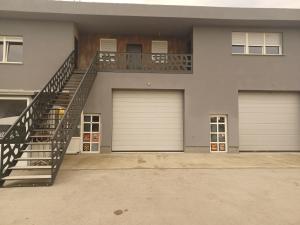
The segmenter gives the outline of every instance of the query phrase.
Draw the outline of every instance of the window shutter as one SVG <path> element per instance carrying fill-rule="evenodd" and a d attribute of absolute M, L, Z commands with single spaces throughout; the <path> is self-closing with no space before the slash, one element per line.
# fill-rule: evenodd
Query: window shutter
<path fill-rule="evenodd" d="M 117 40 L 115 39 L 100 39 L 100 51 L 109 52 L 117 52 Z"/>
<path fill-rule="evenodd" d="M 248 42 L 249 46 L 263 46 L 264 44 L 264 33 L 248 33 Z"/>
<path fill-rule="evenodd" d="M 17 42 L 23 42 L 23 38 L 21 37 L 8 37 L 10 36 L 6 37 L 6 41 Z"/>
<path fill-rule="evenodd" d="M 152 41 L 152 53 L 163 53 L 167 54 L 168 52 L 168 41 Z"/>
<path fill-rule="evenodd" d="M 242 32 L 233 32 L 232 35 L 232 45 L 246 45 L 246 33 Z"/>
<path fill-rule="evenodd" d="M 266 33 L 265 36 L 266 46 L 281 46 L 281 34 L 279 33 Z"/>

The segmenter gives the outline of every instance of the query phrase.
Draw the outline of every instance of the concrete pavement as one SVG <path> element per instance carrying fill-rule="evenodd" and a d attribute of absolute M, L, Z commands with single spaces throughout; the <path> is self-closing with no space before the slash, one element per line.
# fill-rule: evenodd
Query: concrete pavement
<path fill-rule="evenodd" d="M 162 168 L 166 169 L 193 168 L 241 168 L 300 168 L 300 153 L 250 153 L 230 154 L 224 153 L 208 154 L 186 153 L 115 153 L 111 154 L 91 154 L 67 155 L 64 160 L 63 169 L 140 169 L 149 169 Z"/>
<path fill-rule="evenodd" d="M 108 157 L 101 163 L 103 167 L 94 168 L 87 168 L 88 161 L 85 156 L 85 163 L 78 164 L 82 169 L 67 168 L 68 156 L 65 162 L 64 169 L 60 171 L 54 186 L 50 187 L 22 188 L 12 188 L 0 189 L 0 225 L 7 225 L 112 225 L 181 225 L 185 224 L 193 225 L 300 225 L 300 168 L 297 162 L 299 155 L 295 154 L 289 154 L 293 167 L 283 167 L 287 161 L 276 158 L 264 167 L 238 168 L 204 168 L 205 162 L 197 164 L 196 158 L 191 168 L 182 168 L 186 164 L 175 157 L 192 157 L 188 153 L 182 156 L 171 156 L 167 159 L 154 160 L 155 165 L 151 165 L 149 158 L 145 159 L 146 155 L 138 157 L 138 153 L 131 168 L 118 169 L 114 163 L 115 159 L 110 161 L 113 166 L 109 167 L 109 159 L 117 156 Z M 134 168 L 135 165 L 145 165 L 155 167 L 158 162 L 169 166 L 174 165 L 173 157 L 177 159 L 176 164 L 182 163 L 181 167 L 169 169 L 161 168 L 154 169 Z M 130 165 L 124 159 L 122 165 Z M 226 155 L 223 159 L 224 165 L 227 160 Z M 235 157 L 242 154 L 231 155 Z M 203 168 L 195 168 L 199 165 Z M 279 167 L 275 168 L 276 163 Z M 199 158 L 211 156 L 203 156 Z"/>

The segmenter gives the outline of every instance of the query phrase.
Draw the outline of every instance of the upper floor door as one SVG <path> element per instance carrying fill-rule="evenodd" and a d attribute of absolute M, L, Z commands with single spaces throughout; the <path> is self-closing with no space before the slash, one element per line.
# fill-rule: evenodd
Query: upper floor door
<path fill-rule="evenodd" d="M 142 63 L 142 45 L 140 44 L 127 44 L 128 62 L 128 69 L 137 69 L 141 67 Z"/>

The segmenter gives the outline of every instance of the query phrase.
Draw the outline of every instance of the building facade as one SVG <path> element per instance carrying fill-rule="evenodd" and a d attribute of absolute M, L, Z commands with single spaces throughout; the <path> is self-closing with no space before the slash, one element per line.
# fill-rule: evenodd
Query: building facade
<path fill-rule="evenodd" d="M 66 2 L 40 2 L 29 1 L 25 4 L 1 3 L 0 10 L 0 126 L 3 135 L 34 97 L 50 79 L 74 48 L 77 70 L 85 71 L 96 53 L 99 57 L 99 68 L 98 73 L 83 111 L 81 121 L 68 149 L 68 153 L 103 153 L 141 151 L 149 152 L 163 152 L 167 151 L 204 153 L 215 152 L 269 151 L 300 151 L 300 78 L 299 74 L 300 42 L 300 10 L 216 8 L 202 7 L 156 6 Z"/>

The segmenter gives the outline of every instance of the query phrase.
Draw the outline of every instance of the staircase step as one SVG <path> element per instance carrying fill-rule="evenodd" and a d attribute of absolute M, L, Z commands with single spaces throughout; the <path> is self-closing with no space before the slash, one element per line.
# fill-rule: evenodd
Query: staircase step
<path fill-rule="evenodd" d="M 1 179 L 5 180 L 27 180 L 42 179 L 51 179 L 51 175 L 26 175 L 22 176 L 8 176 Z"/>
<path fill-rule="evenodd" d="M 40 132 L 44 131 L 46 131 L 44 132 L 48 131 L 46 132 L 53 131 L 57 128 L 36 128 L 32 130 L 36 132 Z"/>
<path fill-rule="evenodd" d="M 32 170 L 39 169 L 37 170 L 44 169 L 51 169 L 51 166 L 13 166 L 15 167 L 11 167 L 8 169 L 15 170 Z"/>
<path fill-rule="evenodd" d="M 62 94 L 69 94 L 73 96 L 74 92 L 75 91 L 65 90 L 64 89 L 59 93 Z"/>
<path fill-rule="evenodd" d="M 43 149 L 39 150 L 35 150 L 29 149 L 31 150 L 24 150 L 21 152 L 28 153 L 48 153 L 53 151 L 50 149 L 49 149 L 41 150 Z"/>
<path fill-rule="evenodd" d="M 51 145 L 51 142 L 27 142 L 24 144 L 31 145 Z"/>
<path fill-rule="evenodd" d="M 18 158 L 14 160 L 21 161 L 32 161 L 43 160 L 47 160 L 45 161 L 51 160 L 51 157 L 31 157 L 27 158 Z"/>
<path fill-rule="evenodd" d="M 82 78 L 72 78 L 66 82 L 66 84 L 73 83 L 79 84 L 81 82 Z"/>
<path fill-rule="evenodd" d="M 66 93 L 61 93 L 57 95 L 57 98 L 71 98 L 72 96 L 70 94 Z"/>
<path fill-rule="evenodd" d="M 36 120 L 45 120 L 49 121 L 54 120 L 52 121 L 62 120 L 58 118 L 39 118 Z"/>
<path fill-rule="evenodd" d="M 56 99 L 51 100 L 53 101 L 57 102 L 55 101 L 63 102 L 67 102 L 71 100 L 71 98 L 59 98 L 61 99 L 56 98 Z"/>
<path fill-rule="evenodd" d="M 53 136 L 51 135 L 30 135 L 29 138 L 50 138 Z"/>
<path fill-rule="evenodd" d="M 77 77 L 73 77 L 69 79 L 66 83 L 71 82 L 76 82 L 80 83 L 83 79 L 83 76 L 75 76 Z"/>
<path fill-rule="evenodd" d="M 64 87 L 64 88 L 69 87 L 74 87 L 74 88 L 78 87 L 79 84 L 73 84 L 69 83 L 71 84 L 66 84 Z"/>

